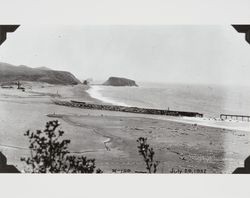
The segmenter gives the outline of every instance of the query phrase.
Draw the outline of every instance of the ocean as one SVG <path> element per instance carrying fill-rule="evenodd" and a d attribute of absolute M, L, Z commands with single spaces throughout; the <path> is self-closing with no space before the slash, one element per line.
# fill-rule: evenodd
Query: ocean
<path fill-rule="evenodd" d="M 93 97 L 107 103 L 116 105 L 129 106 L 148 108 L 164 109 L 184 111 L 190 111 L 202 113 L 206 117 L 218 118 L 220 114 L 231 114 L 250 115 L 250 87 L 234 86 L 198 85 L 167 84 L 152 83 L 140 83 L 138 87 L 119 87 L 96 85 L 92 85 L 88 92 Z"/>

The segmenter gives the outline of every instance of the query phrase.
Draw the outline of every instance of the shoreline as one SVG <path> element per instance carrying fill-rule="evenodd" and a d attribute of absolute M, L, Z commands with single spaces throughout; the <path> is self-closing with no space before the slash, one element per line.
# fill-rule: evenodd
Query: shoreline
<path fill-rule="evenodd" d="M 107 97 L 104 97 L 100 92 L 101 89 L 102 91 L 102 86 L 104 85 L 90 85 L 88 89 L 86 91 L 89 95 L 91 97 L 94 99 L 96 99 L 100 101 L 105 104 L 110 104 L 114 105 L 130 107 L 131 106 L 125 103 L 116 101 Z"/>
<path fill-rule="evenodd" d="M 170 121 L 174 121 L 182 123 L 193 124 L 198 124 L 202 126 L 209 127 L 224 129 L 233 130 L 246 131 L 250 131 L 250 122 L 239 121 L 229 120 L 222 120 L 218 118 L 213 117 L 213 118 L 206 117 L 204 116 L 203 118 L 191 117 L 181 117 L 163 116 L 159 116 L 155 115 L 154 118 L 155 119 L 166 120 Z M 84 91 L 94 100 L 98 100 L 102 102 L 96 104 L 106 104 L 105 102 L 100 100 L 101 96 L 100 98 L 94 98 L 95 94 L 90 94 L 92 93 L 88 91 L 94 86 L 88 86 L 90 87 L 86 90 Z M 98 88 L 94 90 L 94 92 L 98 92 L 100 89 L 99 90 L 100 85 L 98 85 Z M 145 114 L 144 113 L 145 117 L 150 117 L 150 114 Z M 116 105 L 114 101 L 114 103 L 113 102 L 107 104 L 111 104 Z M 130 107 L 128 105 L 124 107 Z M 121 106 L 123 105 L 119 105 L 117 106 Z"/>

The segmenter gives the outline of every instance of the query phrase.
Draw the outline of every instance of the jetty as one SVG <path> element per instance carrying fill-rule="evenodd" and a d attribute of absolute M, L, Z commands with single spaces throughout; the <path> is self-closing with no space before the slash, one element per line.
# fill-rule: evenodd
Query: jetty
<path fill-rule="evenodd" d="M 236 120 L 246 121 L 250 121 L 250 116 L 244 115 L 240 115 L 226 114 L 220 114 L 220 119 L 223 120 L 229 119 Z"/>
<path fill-rule="evenodd" d="M 53 102 L 57 105 L 61 105 L 65 106 L 72 107 L 87 109 L 103 110 L 112 111 L 127 112 L 131 113 L 148 114 L 159 115 L 174 116 L 181 117 L 179 116 L 186 117 L 203 117 L 203 114 L 196 112 L 180 111 L 168 110 L 156 109 L 146 108 L 130 107 L 124 106 L 97 104 L 90 103 L 78 101 L 74 101 L 74 100 L 69 101 L 53 100 Z"/>

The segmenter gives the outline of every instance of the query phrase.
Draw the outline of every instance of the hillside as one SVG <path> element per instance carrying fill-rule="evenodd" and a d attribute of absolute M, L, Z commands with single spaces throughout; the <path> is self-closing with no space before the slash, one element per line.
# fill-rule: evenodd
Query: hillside
<path fill-rule="evenodd" d="M 103 83 L 103 85 L 114 86 L 138 86 L 134 80 L 131 80 L 126 78 L 114 77 L 110 77 L 107 81 Z"/>
<path fill-rule="evenodd" d="M 52 84 L 72 85 L 80 83 L 80 82 L 74 75 L 69 72 L 52 70 L 48 68 L 45 69 L 45 67 L 39 68 L 33 68 L 26 66 L 23 65 L 19 66 L 15 66 L 10 64 L 0 62 L 0 83 L 6 82 L 21 81 L 27 81 L 44 82 Z"/>

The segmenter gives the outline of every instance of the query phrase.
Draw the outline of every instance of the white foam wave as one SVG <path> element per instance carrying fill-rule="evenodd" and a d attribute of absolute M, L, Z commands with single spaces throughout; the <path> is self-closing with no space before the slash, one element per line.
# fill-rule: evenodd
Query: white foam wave
<path fill-rule="evenodd" d="M 96 85 L 92 85 L 87 91 L 91 97 L 99 100 L 105 103 L 109 103 L 115 105 L 121 106 L 125 106 L 129 107 L 130 106 L 122 102 L 118 101 L 115 100 L 104 96 L 101 94 L 101 90 L 103 90 L 103 87 L 101 86 Z"/>

